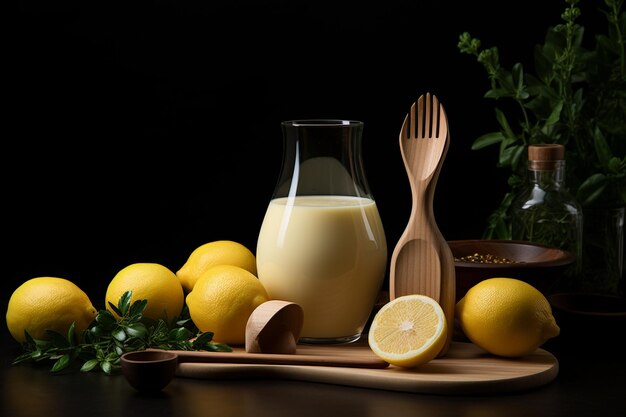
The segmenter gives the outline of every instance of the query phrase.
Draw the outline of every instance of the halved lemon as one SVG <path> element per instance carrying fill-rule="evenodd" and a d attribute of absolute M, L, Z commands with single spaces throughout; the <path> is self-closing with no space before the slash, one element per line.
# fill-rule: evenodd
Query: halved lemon
<path fill-rule="evenodd" d="M 385 361 L 393 365 L 408 368 L 415 367 L 428 362 L 436 357 L 444 346 L 448 330 L 444 313 L 439 303 L 427 295 L 413 294 L 395 298 L 383 306 L 376 314 L 373 319 L 369 330 L 368 339 L 369 346 L 375 354 Z"/>

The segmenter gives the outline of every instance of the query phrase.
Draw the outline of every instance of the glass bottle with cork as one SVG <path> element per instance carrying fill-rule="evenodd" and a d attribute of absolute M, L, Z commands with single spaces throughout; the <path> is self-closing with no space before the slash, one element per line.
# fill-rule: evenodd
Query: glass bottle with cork
<path fill-rule="evenodd" d="M 526 184 L 518 194 L 513 199 L 510 210 L 512 239 L 528 241 L 562 249 L 567 251 L 574 255 L 576 259 L 573 265 L 564 274 L 565 282 L 556 283 L 554 290 L 576 290 L 576 280 L 581 274 L 582 266 L 583 214 L 581 206 L 569 191 L 565 182 L 565 153 L 564 146 L 559 144 L 539 144 L 528 146 L 528 175 Z"/>

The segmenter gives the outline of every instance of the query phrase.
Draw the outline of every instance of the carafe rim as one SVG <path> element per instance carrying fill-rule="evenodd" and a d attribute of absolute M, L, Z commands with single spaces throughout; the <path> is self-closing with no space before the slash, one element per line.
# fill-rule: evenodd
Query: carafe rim
<path fill-rule="evenodd" d="M 281 123 L 285 126 L 306 127 L 312 127 L 316 126 L 325 127 L 350 126 L 360 126 L 364 125 L 364 122 L 358 120 L 348 119 L 296 119 L 292 120 L 284 121 Z"/>

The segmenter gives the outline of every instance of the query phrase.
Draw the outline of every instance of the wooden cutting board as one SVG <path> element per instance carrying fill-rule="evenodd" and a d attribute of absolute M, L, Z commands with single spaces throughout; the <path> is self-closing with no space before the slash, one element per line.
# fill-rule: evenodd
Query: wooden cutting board
<path fill-rule="evenodd" d="M 435 359 L 419 367 L 412 369 L 405 369 L 393 366 L 381 369 L 297 365 L 182 363 L 178 365 L 177 376 L 182 377 L 219 380 L 234 379 L 283 379 L 325 383 L 358 387 L 416 393 L 456 395 L 508 393 L 539 387 L 552 381 L 558 375 L 558 360 L 550 353 L 541 349 L 530 355 L 517 359 L 498 357 L 487 353 L 473 344 L 453 341 L 445 357 Z M 306 355 L 353 356 L 370 357 L 375 355 L 365 343 L 336 346 L 298 346 L 296 355 Z"/>

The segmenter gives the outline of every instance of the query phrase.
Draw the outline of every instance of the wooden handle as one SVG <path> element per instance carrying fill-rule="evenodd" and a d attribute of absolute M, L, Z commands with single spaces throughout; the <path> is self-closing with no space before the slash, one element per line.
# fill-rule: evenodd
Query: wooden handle
<path fill-rule="evenodd" d="M 379 369 L 389 367 L 388 363 L 373 356 L 357 355 L 353 356 L 339 355 L 297 354 L 275 354 L 253 353 L 225 352 L 187 351 L 175 350 L 171 351 L 177 354 L 179 363 L 187 363 L 191 362 L 202 363 L 256 364 L 293 365 L 321 366 L 363 368 L 374 368 Z"/>

